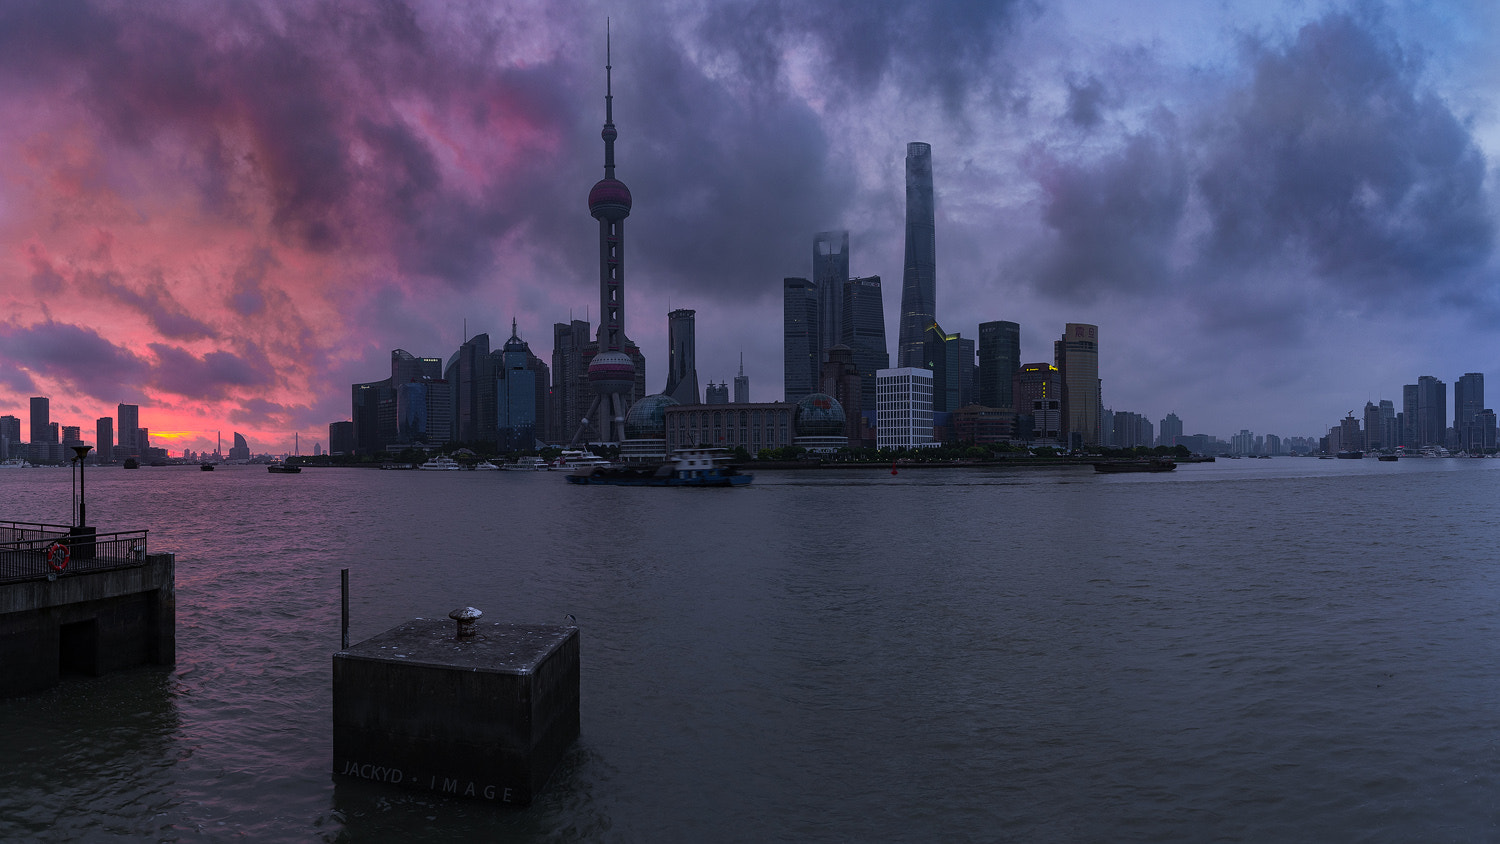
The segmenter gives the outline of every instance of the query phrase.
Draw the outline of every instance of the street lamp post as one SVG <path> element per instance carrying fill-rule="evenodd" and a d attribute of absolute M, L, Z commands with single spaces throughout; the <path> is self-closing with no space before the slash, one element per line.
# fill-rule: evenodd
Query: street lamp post
<path fill-rule="evenodd" d="M 93 447 L 88 445 L 70 446 L 75 451 L 79 470 L 78 507 L 77 524 L 69 530 L 70 536 L 71 555 L 74 560 L 93 559 L 95 553 L 94 528 L 87 525 L 84 491 L 84 458 Z"/>

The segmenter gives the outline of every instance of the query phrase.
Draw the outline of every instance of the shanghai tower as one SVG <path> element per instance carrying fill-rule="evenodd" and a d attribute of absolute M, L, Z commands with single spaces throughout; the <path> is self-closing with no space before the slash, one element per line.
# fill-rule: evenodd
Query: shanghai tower
<path fill-rule="evenodd" d="M 906 166 L 906 216 L 905 251 L 898 349 L 898 367 L 924 367 L 926 363 L 924 349 L 927 331 L 935 322 L 935 229 L 931 146 L 922 142 L 912 142 L 907 145 Z"/>

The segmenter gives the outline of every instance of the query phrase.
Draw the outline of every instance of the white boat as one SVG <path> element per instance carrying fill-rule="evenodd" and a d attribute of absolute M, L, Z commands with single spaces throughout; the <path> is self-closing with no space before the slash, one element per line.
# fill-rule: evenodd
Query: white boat
<path fill-rule="evenodd" d="M 505 464 L 502 468 L 508 471 L 545 471 L 549 470 L 550 466 L 543 458 L 536 456 L 520 457 L 515 463 Z"/>
<path fill-rule="evenodd" d="M 0 469 L 27 468 L 32 466 L 23 458 L 13 458 L 0 462 Z"/>
<path fill-rule="evenodd" d="M 554 468 L 570 470 L 593 468 L 608 468 L 612 465 L 610 461 L 586 450 L 563 450 L 560 456 L 554 464 Z"/>
<path fill-rule="evenodd" d="M 497 471 L 502 468 L 488 461 L 482 461 L 474 465 L 473 469 L 479 471 Z"/>
<path fill-rule="evenodd" d="M 426 471 L 456 471 L 462 468 L 458 462 L 447 456 L 437 456 L 420 465 L 418 469 Z"/>

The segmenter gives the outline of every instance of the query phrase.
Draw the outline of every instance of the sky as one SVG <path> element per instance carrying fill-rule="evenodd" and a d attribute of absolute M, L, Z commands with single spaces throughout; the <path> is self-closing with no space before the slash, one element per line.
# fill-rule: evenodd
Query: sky
<path fill-rule="evenodd" d="M 83 427 L 133 402 L 156 447 L 202 450 L 241 431 L 256 452 L 308 451 L 350 412 L 350 384 L 387 377 L 391 349 L 447 359 L 468 332 L 504 342 L 513 321 L 534 352 L 550 363 L 552 323 L 598 316 L 597 223 L 587 214 L 587 191 L 601 175 L 606 18 L 610 19 L 618 172 L 635 199 L 625 230 L 625 331 L 645 352 L 650 390 L 665 386 L 667 311 L 696 309 L 698 382 L 733 381 L 742 357 L 755 402 L 781 399 L 781 279 L 809 275 L 815 232 L 848 229 L 853 275 L 882 277 L 890 347 L 895 348 L 903 256 L 905 143 L 924 140 L 934 148 L 938 323 L 971 338 L 984 320 L 1019 322 L 1024 361 L 1048 361 L 1066 322 L 1098 324 L 1104 406 L 1158 419 L 1175 411 L 1188 433 L 1320 436 L 1341 417 L 1431 374 L 1451 384 L 1465 371 L 1499 375 L 1495 161 L 1500 152 L 1500 8 L 1492 2 L 957 0 L 527 2 L 0 0 L 0 412 L 29 420 L 28 396 L 50 396 L 52 421 Z"/>

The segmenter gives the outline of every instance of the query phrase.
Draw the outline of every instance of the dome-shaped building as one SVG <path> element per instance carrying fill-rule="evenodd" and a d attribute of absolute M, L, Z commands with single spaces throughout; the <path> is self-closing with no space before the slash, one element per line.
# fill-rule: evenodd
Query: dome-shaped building
<path fill-rule="evenodd" d="M 624 421 L 625 441 L 621 444 L 620 460 L 627 463 L 643 463 L 662 462 L 666 460 L 666 431 L 665 412 L 668 407 L 678 406 L 679 402 L 664 394 L 655 394 L 640 399 L 631 406 Z"/>
<path fill-rule="evenodd" d="M 811 393 L 797 402 L 793 422 L 795 434 L 794 444 L 816 453 L 831 453 L 848 446 L 848 439 L 845 433 L 846 418 L 843 407 L 834 397 L 821 393 Z"/>

